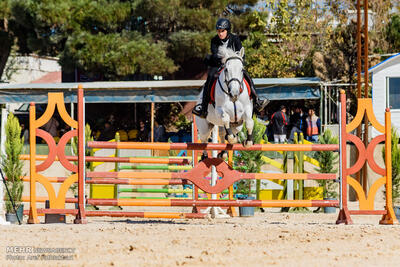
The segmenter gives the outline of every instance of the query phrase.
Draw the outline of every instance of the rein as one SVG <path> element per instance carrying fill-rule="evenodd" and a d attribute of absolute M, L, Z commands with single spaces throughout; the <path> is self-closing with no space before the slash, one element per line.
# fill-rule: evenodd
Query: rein
<path fill-rule="evenodd" d="M 239 95 L 240 94 L 243 92 L 243 82 L 244 76 L 241 82 L 238 78 L 233 78 L 227 81 L 225 76 L 225 80 L 224 83 L 227 85 L 228 91 L 225 90 L 222 85 L 219 78 L 218 77 L 218 82 L 221 89 L 224 93 L 231 97 L 232 97 L 231 91 L 229 85 L 231 82 L 235 81 L 239 83 L 240 87 Z M 230 60 L 232 60 L 236 59 L 241 61 L 243 67 L 244 64 L 242 58 L 235 56 L 227 58 L 224 65 Z M 225 67 L 222 69 L 226 69 Z"/>

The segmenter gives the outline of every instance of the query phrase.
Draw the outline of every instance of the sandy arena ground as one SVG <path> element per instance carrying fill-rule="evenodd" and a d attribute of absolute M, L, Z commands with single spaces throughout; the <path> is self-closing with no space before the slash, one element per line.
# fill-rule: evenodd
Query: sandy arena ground
<path fill-rule="evenodd" d="M 274 209 L 265 213 L 256 212 L 255 217 L 247 218 L 180 220 L 161 219 L 89 218 L 88 225 L 58 224 L 51 224 L 0 226 L 1 237 L 0 248 L 0 266 L 206 266 L 356 266 L 400 266 L 400 226 L 383 226 L 378 224 L 379 216 L 353 216 L 354 225 L 335 225 L 337 214 L 309 213 L 279 213 Z M 10 246 L 23 246 L 45 248 L 71 248 L 75 250 L 65 254 L 55 253 L 22 253 L 10 252 Z M 41 254 L 46 256 L 57 255 L 67 255 L 71 259 L 60 261 L 48 259 L 17 261 L 14 256 L 26 257 Z"/>

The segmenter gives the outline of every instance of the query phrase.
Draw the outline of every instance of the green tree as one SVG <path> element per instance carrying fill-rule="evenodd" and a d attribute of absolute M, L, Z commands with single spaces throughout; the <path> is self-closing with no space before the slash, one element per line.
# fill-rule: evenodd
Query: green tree
<path fill-rule="evenodd" d="M 392 16 L 387 28 L 387 34 L 390 47 L 390 50 L 394 52 L 395 51 L 399 51 L 400 47 L 400 17 L 397 13 L 396 15 Z"/>
<path fill-rule="evenodd" d="M 235 169 L 236 169 L 242 172 L 251 173 L 259 173 L 263 164 L 264 164 L 264 160 L 262 159 L 263 153 L 262 151 L 239 151 L 241 152 L 233 156 L 233 160 L 235 163 Z M 260 144 L 263 139 L 264 141 L 264 134 L 267 127 L 256 119 L 255 115 L 253 118 L 254 123 L 253 134 L 253 144 Z M 245 179 L 237 182 L 237 193 L 244 195 L 250 194 L 252 180 Z M 239 142 L 244 142 L 247 138 L 247 130 L 244 126 L 242 130 L 239 134 Z"/>
<path fill-rule="evenodd" d="M 397 204 L 400 200 L 400 157 L 399 138 L 399 134 L 398 134 L 396 129 L 392 127 L 391 132 L 391 151 L 392 173 L 392 201 Z M 383 147 L 382 150 L 382 156 L 385 161 L 385 147 Z"/>
<path fill-rule="evenodd" d="M 339 155 L 332 151 L 316 151 L 314 158 L 319 162 L 320 166 L 316 170 L 320 173 L 333 173 L 337 172 L 335 165 L 337 164 Z M 333 198 L 337 197 L 336 187 L 337 188 L 335 181 L 331 180 L 317 180 L 320 186 L 324 187 L 324 198 Z M 319 140 L 321 144 L 338 144 L 338 137 L 332 136 L 332 132 L 328 128 L 323 134 L 319 136 Z"/>
<path fill-rule="evenodd" d="M 7 178 L 7 182 L 6 183 L 9 190 L 12 198 L 17 208 L 21 205 L 21 201 L 23 190 L 23 183 L 21 179 L 23 163 L 19 158 L 22 152 L 24 142 L 23 138 L 20 137 L 21 133 L 21 128 L 18 119 L 11 112 L 8 116 L 7 121 L 5 128 L 6 135 L 5 150 L 5 155 L 2 156 L 2 168 Z M 5 196 L 6 211 L 9 213 L 14 213 L 12 203 L 9 198 L 8 193 Z"/>
<path fill-rule="evenodd" d="M 160 0 L 151 1 L 143 0 L 118 0 L 114 1 L 104 0 L 3 0 L 7 5 L 8 14 L 16 19 L 14 25 L 24 28 L 25 34 L 19 45 L 27 53 L 31 52 L 41 55 L 60 56 L 60 63 L 65 70 L 72 71 L 77 68 L 87 74 L 97 75 L 101 74 L 106 80 L 115 80 L 128 79 L 135 74 L 161 75 L 174 78 L 174 72 L 184 76 L 194 68 L 194 74 L 205 67 L 201 64 L 192 63 L 200 63 L 209 50 L 209 41 L 213 32 L 216 19 L 221 16 L 228 16 L 238 27 L 234 30 L 242 31 L 245 27 L 244 20 L 251 7 L 256 4 L 256 0 L 211 1 L 207 0 L 198 0 L 194 1 Z"/>
<path fill-rule="evenodd" d="M 263 8 L 257 11 L 252 12 L 248 19 L 248 23 L 249 32 L 248 37 L 244 43 L 246 50 L 246 60 L 249 64 L 249 73 L 255 77 L 284 77 L 313 76 L 312 62 L 311 57 L 318 42 L 317 35 L 324 31 L 324 20 L 319 19 L 323 16 L 324 9 L 320 7 L 320 4 L 310 0 L 281 1 L 273 0 L 263 1 L 264 5 Z"/>

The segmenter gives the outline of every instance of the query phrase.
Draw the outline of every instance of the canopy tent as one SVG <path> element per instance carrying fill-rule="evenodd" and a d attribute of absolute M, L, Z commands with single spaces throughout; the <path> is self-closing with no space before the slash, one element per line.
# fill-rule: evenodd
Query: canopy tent
<path fill-rule="evenodd" d="M 0 103 L 27 103 L 31 102 L 42 103 L 47 103 L 47 93 L 53 91 L 63 91 L 65 96 L 65 103 L 76 102 L 76 89 L 81 83 L 85 91 L 85 103 L 101 103 L 108 102 L 119 103 L 186 102 L 197 101 L 200 92 L 199 88 L 204 84 L 205 80 L 179 80 L 177 81 L 132 81 L 110 82 L 72 83 L 32 84 L 8 84 L 0 85 Z M 320 91 L 321 83 L 318 78 L 287 78 L 277 79 L 273 78 L 271 79 L 254 79 L 254 83 L 260 96 L 273 100 L 320 99 Z"/>

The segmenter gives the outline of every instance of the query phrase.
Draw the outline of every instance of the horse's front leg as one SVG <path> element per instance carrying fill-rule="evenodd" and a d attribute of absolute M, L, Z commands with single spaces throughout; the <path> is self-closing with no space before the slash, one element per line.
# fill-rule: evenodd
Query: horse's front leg
<path fill-rule="evenodd" d="M 237 136 L 235 135 L 230 127 L 230 116 L 220 107 L 218 107 L 217 110 L 220 116 L 224 127 L 226 132 L 226 140 L 231 144 L 237 143 L 238 141 Z"/>
<path fill-rule="evenodd" d="M 247 133 L 247 138 L 244 144 L 245 147 L 249 147 L 253 145 L 253 137 L 252 135 L 254 126 L 254 122 L 252 116 L 252 110 L 246 110 L 244 114 L 244 120 L 246 125 Z"/>

